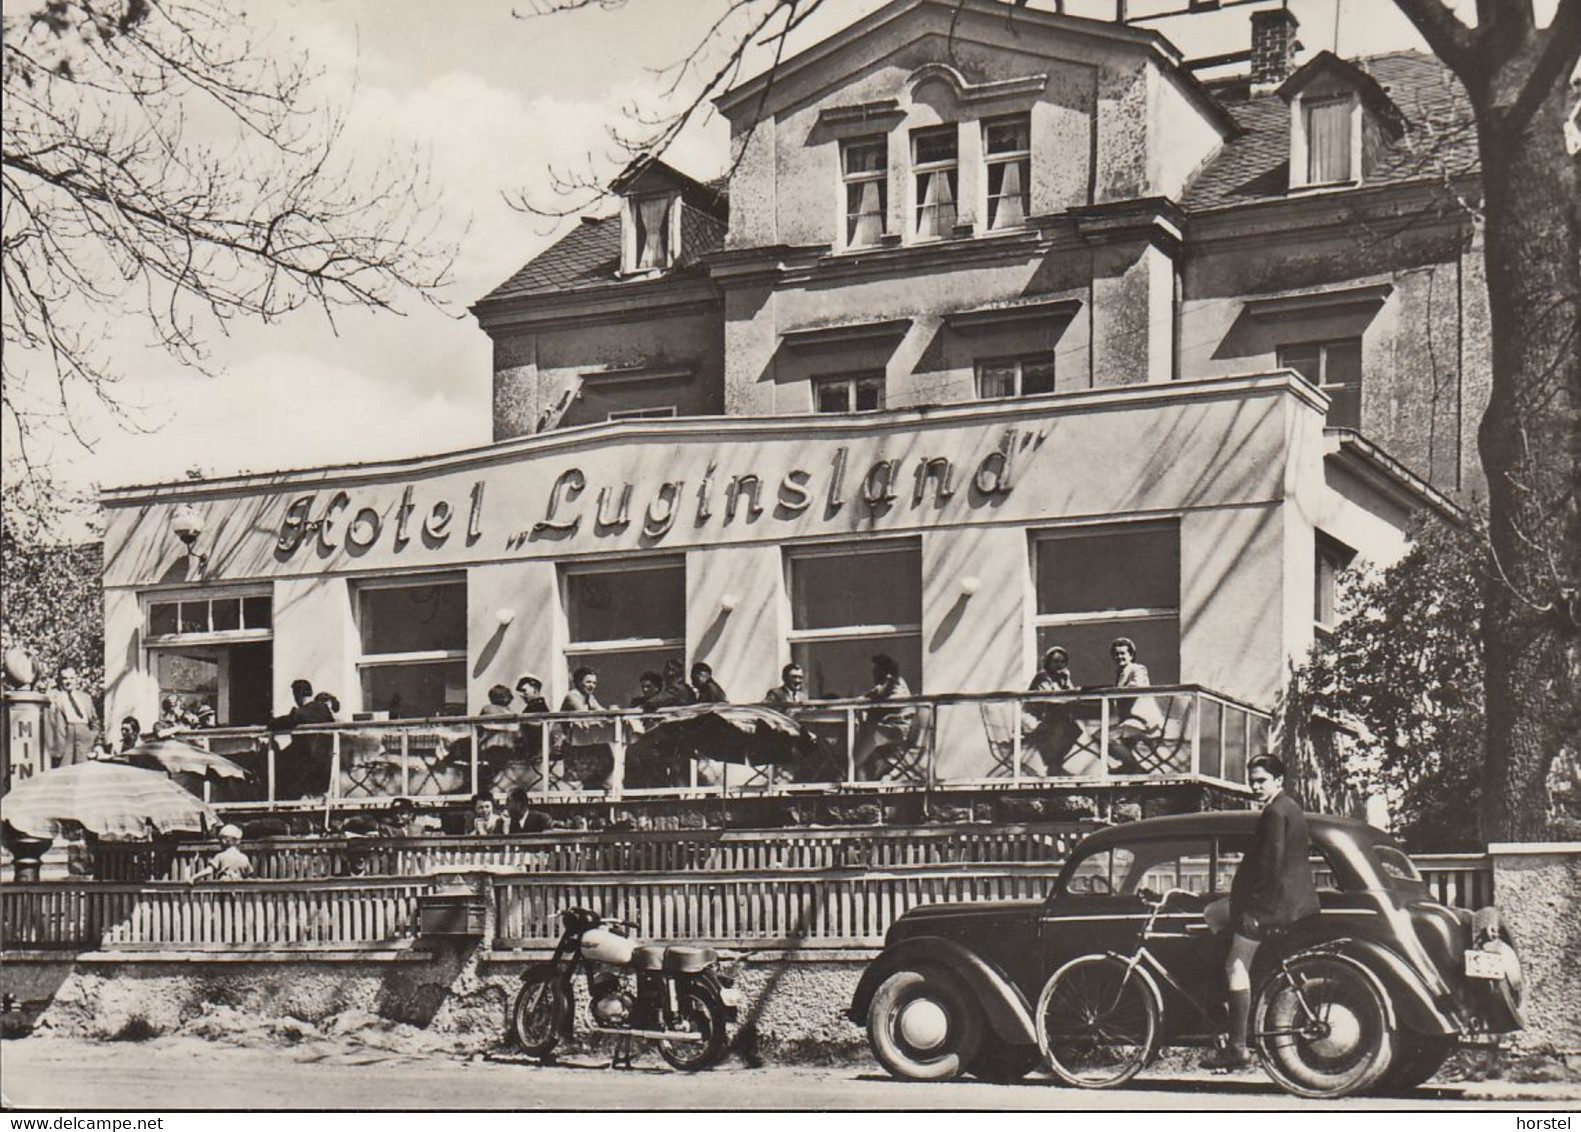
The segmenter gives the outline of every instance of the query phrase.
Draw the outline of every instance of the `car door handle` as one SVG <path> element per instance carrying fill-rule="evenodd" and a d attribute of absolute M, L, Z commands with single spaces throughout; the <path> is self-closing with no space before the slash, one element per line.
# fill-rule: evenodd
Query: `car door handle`
<path fill-rule="evenodd" d="M 1210 926 L 1205 923 L 1189 923 L 1184 926 L 1185 934 L 1196 935 L 1206 934 L 1211 931 Z"/>

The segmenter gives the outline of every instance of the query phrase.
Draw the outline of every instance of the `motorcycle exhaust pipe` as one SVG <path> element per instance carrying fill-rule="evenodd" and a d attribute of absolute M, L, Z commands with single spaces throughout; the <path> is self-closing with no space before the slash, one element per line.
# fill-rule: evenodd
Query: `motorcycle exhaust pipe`
<path fill-rule="evenodd" d="M 699 1043 L 704 1040 L 703 1035 L 695 1033 L 681 1033 L 658 1030 L 643 1030 L 594 1026 L 589 1028 L 593 1033 L 686 1043 Z"/>

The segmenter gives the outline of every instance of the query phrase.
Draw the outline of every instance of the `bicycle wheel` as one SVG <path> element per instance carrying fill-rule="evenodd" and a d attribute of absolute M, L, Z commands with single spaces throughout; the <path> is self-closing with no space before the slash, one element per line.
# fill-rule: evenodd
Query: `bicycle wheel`
<path fill-rule="evenodd" d="M 1090 954 L 1071 961 L 1055 972 L 1043 989 L 1036 1008 L 1038 1044 L 1051 1070 L 1065 1083 L 1082 1088 L 1113 1088 L 1131 1079 L 1151 1059 L 1158 1027 L 1158 1005 L 1141 977 L 1116 958 Z"/>
<path fill-rule="evenodd" d="M 1388 1010 L 1375 980 L 1355 962 L 1331 955 L 1299 956 L 1268 981 L 1259 996 L 1252 1022 L 1256 1043 L 1264 1068 L 1280 1087 L 1297 1096 L 1338 1099 L 1370 1088 L 1384 1076 L 1393 1061 L 1394 1041 L 1388 1026 Z"/>

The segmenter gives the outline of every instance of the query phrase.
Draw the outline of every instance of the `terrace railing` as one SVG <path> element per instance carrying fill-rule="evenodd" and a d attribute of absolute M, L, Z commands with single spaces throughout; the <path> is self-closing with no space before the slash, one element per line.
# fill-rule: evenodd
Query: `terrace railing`
<path fill-rule="evenodd" d="M 871 948 L 879 946 L 889 925 L 911 906 L 942 901 L 1044 899 L 1060 871 L 1057 861 L 975 865 L 900 865 L 879 869 L 774 868 L 728 872 L 529 874 L 487 877 L 494 913 L 487 946 L 501 950 L 547 948 L 558 935 L 555 917 L 564 908 L 581 905 L 638 922 L 646 938 L 767 949 Z M 331 951 L 409 946 L 416 927 L 418 899 L 436 883 L 425 878 L 365 878 L 286 881 L 254 880 L 192 886 L 178 883 L 127 884 L 67 882 L 0 885 L 0 950 L 208 951 L 212 952 Z M 1491 875 L 1485 860 L 1470 857 L 1443 864 L 1426 858 L 1423 871 L 1448 903 L 1471 908 L 1490 902 Z"/>
<path fill-rule="evenodd" d="M 618 710 L 317 725 L 285 733 L 233 728 L 184 733 L 181 737 L 237 760 L 250 771 L 250 780 L 193 783 L 217 804 L 234 809 L 356 804 L 404 796 L 464 798 L 485 789 L 500 793 L 522 786 L 540 803 L 654 797 L 788 795 L 806 792 L 1015 787 L 1035 784 L 1093 789 L 1141 782 L 1197 781 L 1243 790 L 1248 757 L 1269 747 L 1271 716 L 1199 685 L 1056 693 L 990 693 L 923 696 L 879 702 L 837 699 L 785 709 L 817 738 L 815 753 L 788 764 L 662 759 L 646 755 L 637 738 L 665 721 L 665 712 Z"/>
<path fill-rule="evenodd" d="M 246 841 L 243 846 L 260 878 L 302 880 L 358 876 L 428 876 L 437 872 L 475 869 L 536 874 L 734 872 L 791 869 L 881 868 L 921 865 L 987 865 L 1028 862 L 1058 864 L 1091 827 L 1080 823 L 1042 823 L 1025 825 L 904 827 L 812 830 L 726 830 L 636 831 L 594 834 L 581 832 L 501 837 L 333 837 L 271 838 Z M 140 843 L 99 844 L 94 859 L 100 879 L 117 883 L 157 879 L 185 880 L 205 864 L 214 851 L 210 844 L 185 844 L 159 851 Z"/>

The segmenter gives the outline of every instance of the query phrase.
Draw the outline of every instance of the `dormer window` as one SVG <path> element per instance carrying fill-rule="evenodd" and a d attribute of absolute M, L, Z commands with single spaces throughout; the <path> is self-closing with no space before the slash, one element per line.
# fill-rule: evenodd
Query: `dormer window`
<path fill-rule="evenodd" d="M 1305 184 L 1314 186 L 1349 182 L 1354 179 L 1353 149 L 1358 149 L 1356 99 L 1349 93 L 1314 99 L 1303 99 L 1301 109 L 1306 138 L 1306 173 Z"/>
<path fill-rule="evenodd" d="M 1295 191 L 1353 185 L 1364 182 L 1378 165 L 1389 142 L 1402 134 L 1406 122 L 1378 82 L 1361 68 L 1326 51 L 1298 69 L 1277 90 L 1290 105 L 1290 190 Z"/>
<path fill-rule="evenodd" d="M 671 192 L 638 196 L 627 199 L 626 206 L 628 220 L 625 262 L 625 270 L 630 273 L 664 270 L 673 263 L 678 246 L 679 194 Z"/>
<path fill-rule="evenodd" d="M 984 151 L 986 168 L 988 229 L 992 231 L 1024 226 L 1030 207 L 1030 122 L 1027 114 L 984 123 Z"/>
<path fill-rule="evenodd" d="M 914 188 L 914 233 L 917 239 L 934 239 L 952 235 L 957 219 L 958 181 L 959 168 L 957 130 L 954 125 L 944 127 L 914 131 L 912 135 Z"/>

